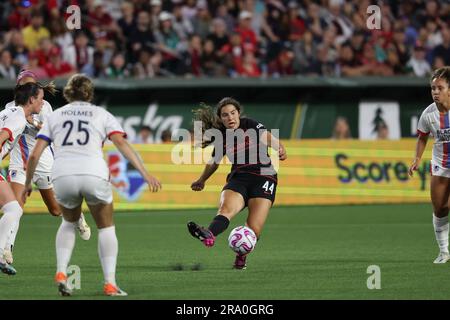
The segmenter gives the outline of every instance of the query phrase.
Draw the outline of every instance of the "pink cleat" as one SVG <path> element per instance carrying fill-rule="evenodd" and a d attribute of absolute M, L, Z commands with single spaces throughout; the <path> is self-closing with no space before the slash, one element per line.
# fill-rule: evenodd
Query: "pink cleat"
<path fill-rule="evenodd" d="M 233 268 L 236 269 L 241 270 L 245 270 L 247 268 L 246 261 L 246 255 L 241 255 L 237 254 L 236 257 Z"/>
<path fill-rule="evenodd" d="M 215 237 L 210 230 L 200 226 L 194 222 L 190 222 L 187 224 L 189 232 L 192 236 L 202 241 L 205 246 L 210 247 L 214 246 L 215 241 Z"/>

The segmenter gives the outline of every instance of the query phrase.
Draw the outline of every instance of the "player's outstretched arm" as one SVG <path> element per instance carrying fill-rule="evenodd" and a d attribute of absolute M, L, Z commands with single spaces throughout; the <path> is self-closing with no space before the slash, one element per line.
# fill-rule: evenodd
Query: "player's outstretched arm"
<path fill-rule="evenodd" d="M 425 136 L 419 136 L 417 140 L 415 157 L 410 166 L 408 172 L 409 176 L 413 177 L 413 172 L 417 170 L 420 164 L 420 162 L 428 140 L 428 135 L 423 135 Z"/>
<path fill-rule="evenodd" d="M 191 189 L 194 191 L 200 191 L 204 189 L 205 183 L 214 173 L 218 168 L 219 164 L 213 161 L 213 157 L 210 162 L 206 165 L 199 179 L 195 181 L 191 184 Z"/>
<path fill-rule="evenodd" d="M 31 195 L 32 189 L 31 183 L 33 177 L 40 158 L 42 154 L 45 149 L 50 143 L 46 140 L 38 138 L 31 154 L 27 162 L 26 175 L 25 187 L 22 194 L 22 200 L 25 204 L 27 196 Z"/>
<path fill-rule="evenodd" d="M 266 130 L 262 133 L 261 138 L 264 144 L 265 143 L 267 142 L 267 146 L 271 147 L 272 148 L 276 151 L 278 151 L 279 159 L 283 161 L 287 159 L 287 155 L 286 150 L 284 146 L 280 141 L 280 140 L 275 137 L 269 132 Z"/>
<path fill-rule="evenodd" d="M 150 191 L 155 192 L 162 188 L 161 183 L 154 177 L 148 173 L 143 164 L 141 160 L 137 155 L 132 147 L 123 136 L 123 135 L 118 133 L 110 136 L 110 139 L 125 158 L 129 160 L 132 165 L 139 171 L 149 187 Z"/>

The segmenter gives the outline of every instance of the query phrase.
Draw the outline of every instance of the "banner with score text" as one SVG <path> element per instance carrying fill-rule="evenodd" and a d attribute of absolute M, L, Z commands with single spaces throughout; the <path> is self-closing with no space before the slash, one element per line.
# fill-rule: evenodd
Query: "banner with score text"
<path fill-rule="evenodd" d="M 355 140 L 339 141 L 314 139 L 310 140 L 284 141 L 289 158 L 283 162 L 279 162 L 278 183 L 275 206 L 286 205 L 362 204 L 377 203 L 416 203 L 429 201 L 429 162 L 431 155 L 431 140 L 428 146 L 419 169 L 411 179 L 406 172 L 414 154 L 416 139 L 405 139 L 394 141 L 367 141 Z M 157 177 L 163 183 L 163 189 L 157 193 L 149 192 L 142 178 L 111 145 L 105 146 L 105 157 L 110 168 L 114 194 L 114 204 L 116 211 L 131 211 L 163 209 L 217 208 L 221 191 L 230 169 L 230 164 L 223 163 L 213 176 L 207 181 L 205 189 L 200 192 L 191 191 L 190 184 L 200 176 L 204 166 L 204 161 L 210 157 L 211 149 L 193 151 L 189 144 L 153 144 L 151 145 L 133 145 L 141 156 L 149 172 Z M 26 205 L 25 213 L 47 212 L 38 192 L 33 192 Z M 177 160 L 178 164 L 174 163 L 174 156 Z"/>

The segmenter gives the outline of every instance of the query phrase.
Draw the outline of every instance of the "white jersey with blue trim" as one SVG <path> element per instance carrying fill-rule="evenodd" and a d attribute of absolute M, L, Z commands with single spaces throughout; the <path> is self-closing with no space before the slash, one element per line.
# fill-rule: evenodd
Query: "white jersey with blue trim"
<path fill-rule="evenodd" d="M 16 170 L 24 170 L 30 154 L 36 142 L 36 136 L 39 130 L 33 125 L 27 122 L 26 123 L 26 127 L 22 134 L 14 145 L 10 153 L 10 161 L 9 168 Z M 50 146 L 45 149 L 40 159 L 36 169 L 37 172 L 50 173 L 52 168 L 54 159 L 52 147 Z M 46 115 L 53 112 L 52 106 L 45 100 L 40 113 L 33 115 L 33 119 L 42 123 Z M 7 103 L 4 109 L 8 109 L 16 107 L 14 101 Z"/>
<path fill-rule="evenodd" d="M 424 110 L 419 120 L 417 131 L 419 135 L 424 136 L 431 134 L 435 140 L 433 145 L 432 158 L 432 162 L 444 168 L 450 168 L 450 112 L 440 112 L 436 104 L 437 103 L 432 103 Z"/>
<path fill-rule="evenodd" d="M 1 147 L 1 155 L 2 159 L 7 156 L 11 149 L 17 142 L 17 141 L 24 130 L 27 122 L 24 111 L 22 107 L 13 107 L 4 110 L 0 112 L 0 131 L 6 131 L 8 134 L 8 138 Z"/>
<path fill-rule="evenodd" d="M 109 170 L 103 156 L 103 145 L 107 138 L 116 133 L 127 136 L 119 123 L 113 115 L 104 109 L 87 102 L 76 101 L 66 105 L 50 114 L 45 118 L 43 127 L 39 132 L 37 138 L 46 140 L 48 143 L 53 142 L 55 155 L 55 159 L 52 171 L 52 179 L 57 179 L 58 177 L 70 175 L 87 175 L 96 176 L 109 181 Z"/>

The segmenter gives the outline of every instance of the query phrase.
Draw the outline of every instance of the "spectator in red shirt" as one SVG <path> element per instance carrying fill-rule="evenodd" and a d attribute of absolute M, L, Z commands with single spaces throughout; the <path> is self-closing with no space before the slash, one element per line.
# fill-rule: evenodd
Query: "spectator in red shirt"
<path fill-rule="evenodd" d="M 8 24 L 11 30 L 12 29 L 19 29 L 19 30 L 29 25 L 31 18 L 30 16 L 31 12 L 31 3 L 32 2 L 24 0 L 26 1 L 20 1 L 20 3 L 13 12 L 9 15 L 8 20 Z"/>
<path fill-rule="evenodd" d="M 49 55 L 50 55 L 49 62 L 45 65 L 45 69 L 50 78 L 63 77 L 65 78 L 70 76 L 76 72 L 69 63 L 62 60 L 61 55 L 61 50 L 55 46 L 50 50 Z"/>
<path fill-rule="evenodd" d="M 255 48 L 257 48 L 258 42 L 257 37 L 254 31 L 252 30 L 251 25 L 252 13 L 244 10 L 240 12 L 239 19 L 239 24 L 237 28 L 236 27 L 236 32 L 240 34 L 241 38 L 243 44 L 249 43 Z"/>

